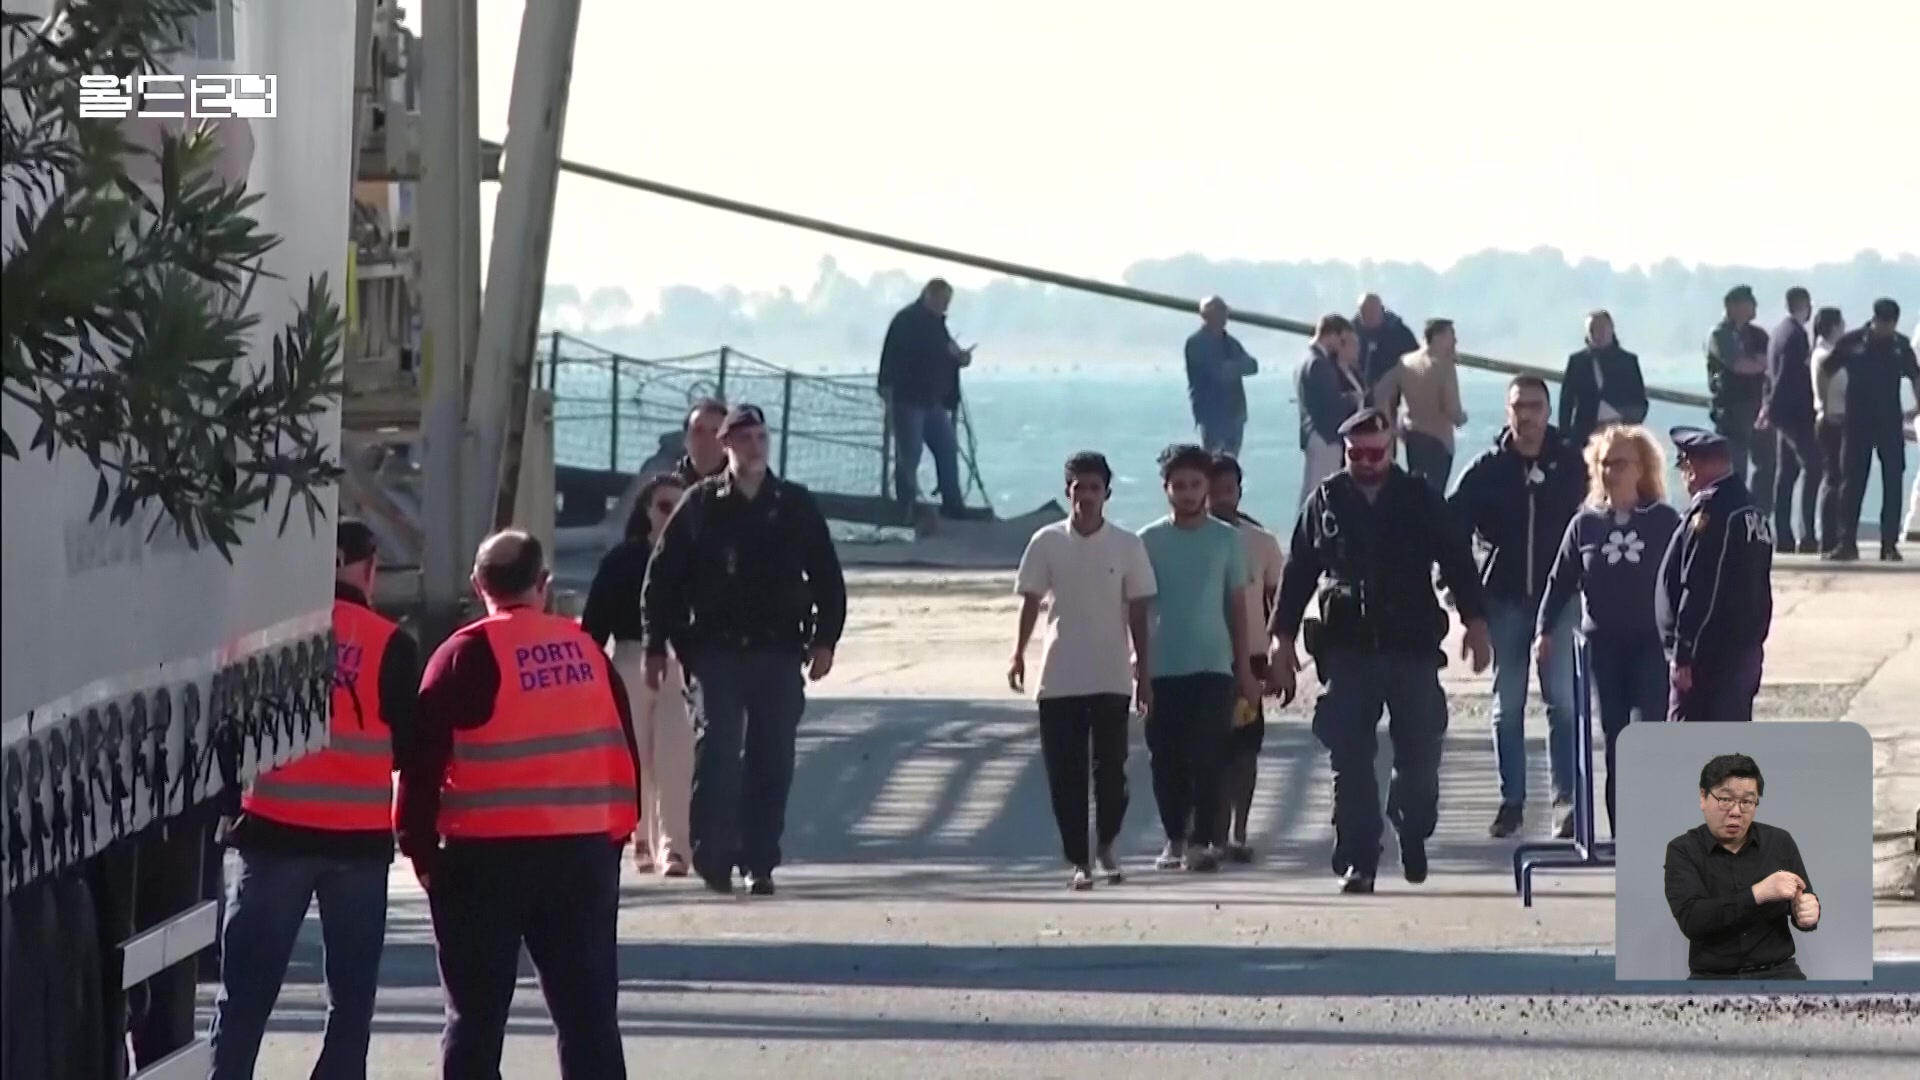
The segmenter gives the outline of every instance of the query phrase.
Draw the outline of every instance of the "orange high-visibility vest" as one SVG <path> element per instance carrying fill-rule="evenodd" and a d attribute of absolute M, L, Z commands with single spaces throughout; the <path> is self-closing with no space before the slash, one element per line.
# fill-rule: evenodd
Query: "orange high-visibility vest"
<path fill-rule="evenodd" d="M 398 626 L 364 605 L 336 598 L 333 609 L 336 661 L 331 698 L 332 710 L 327 747 L 256 778 L 241 800 L 244 813 L 290 825 L 333 831 L 392 831 L 393 769 L 390 732 L 382 713 L 380 690 L 381 666 L 388 643 Z"/>
<path fill-rule="evenodd" d="M 501 678 L 491 718 L 477 729 L 454 731 L 451 760 L 442 787 L 438 832 L 452 838 L 535 837 L 598 834 L 621 840 L 633 833 L 638 821 L 637 777 L 617 707 L 607 657 L 571 619 L 522 608 L 501 612 L 470 625 L 460 633 L 484 632 L 496 660 Z"/>

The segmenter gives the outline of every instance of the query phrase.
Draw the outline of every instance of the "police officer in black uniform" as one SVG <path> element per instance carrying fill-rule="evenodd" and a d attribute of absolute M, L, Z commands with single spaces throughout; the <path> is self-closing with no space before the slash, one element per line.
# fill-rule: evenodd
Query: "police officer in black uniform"
<path fill-rule="evenodd" d="M 1369 407 L 1358 411 L 1340 427 L 1347 467 L 1318 485 L 1307 499 L 1294 532 L 1272 620 L 1269 689 L 1287 703 L 1294 696 L 1298 663 L 1295 644 L 1309 602 L 1325 577 L 1318 621 L 1306 621 L 1304 645 L 1315 660 L 1323 688 L 1312 715 L 1313 732 L 1330 752 L 1334 781 L 1334 869 L 1345 893 L 1373 893 L 1383 831 L 1376 776 L 1377 728 L 1383 709 L 1389 712 L 1394 768 L 1387 811 L 1399 837 L 1403 870 L 1409 883 L 1425 881 L 1428 867 L 1425 845 L 1437 822 L 1440 756 L 1449 707 L 1437 673 L 1447 660 L 1439 648 L 1449 626 L 1431 583 L 1435 564 L 1467 626 L 1461 655 L 1471 655 L 1475 672 L 1486 670 L 1491 656 L 1481 584 L 1465 532 L 1456 526 L 1441 496 L 1392 461 L 1393 435 L 1388 417 Z"/>
<path fill-rule="evenodd" d="M 1772 617 L 1771 574 L 1773 535 L 1768 516 L 1757 508 L 1742 477 L 1735 471 L 1731 449 L 1723 436 L 1699 428 L 1675 427 L 1670 433 L 1692 501 L 1662 560 L 1655 615 L 1671 667 L 1670 721 L 1749 721 L 1761 681 L 1764 646 Z"/>

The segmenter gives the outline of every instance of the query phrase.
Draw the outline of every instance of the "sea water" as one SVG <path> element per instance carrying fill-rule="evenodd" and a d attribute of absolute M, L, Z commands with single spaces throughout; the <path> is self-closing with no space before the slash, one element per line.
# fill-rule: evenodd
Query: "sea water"
<path fill-rule="evenodd" d="M 1155 460 L 1170 442 L 1198 442 L 1187 400 L 1183 372 L 1151 369 L 1128 374 L 1100 375 L 1084 372 L 1054 374 L 970 373 L 965 385 L 968 415 L 973 425 L 977 468 L 1000 517 L 1022 514 L 1051 499 L 1064 503 L 1062 464 L 1073 451 L 1096 450 L 1106 455 L 1115 473 L 1109 518 L 1129 527 L 1141 526 L 1168 512 Z M 1244 510 L 1274 527 L 1290 527 L 1299 501 L 1303 463 L 1298 444 L 1298 412 L 1289 371 L 1275 378 L 1262 374 L 1246 380 L 1249 416 L 1240 460 L 1245 476 Z M 1503 425 L 1507 377 L 1477 370 L 1461 370 L 1462 399 L 1469 421 L 1456 437 L 1455 477 L 1477 453 L 1492 446 Z M 1677 425 L 1709 426 L 1704 410 L 1655 402 L 1647 419 L 1673 462 L 1666 430 Z M 1877 522 L 1880 486 L 1877 474 L 1870 481 L 1862 519 Z M 1669 497 L 1679 505 L 1686 499 L 1680 477 L 1669 469 Z M 932 488 L 931 465 L 922 467 L 922 489 Z M 1907 482 L 1914 476 L 1914 451 L 1909 444 Z"/>
<path fill-rule="evenodd" d="M 1182 369 L 1174 365 L 1107 368 L 969 370 L 963 375 L 968 432 L 963 432 L 963 452 L 969 449 L 985 498 L 969 482 L 968 503 L 990 501 L 998 517 L 1024 515 L 1051 500 L 1065 504 L 1063 463 L 1074 452 L 1091 449 L 1106 454 L 1115 474 L 1109 517 L 1123 526 L 1137 529 L 1168 512 L 1155 458 L 1171 443 L 1196 441 Z M 556 453 L 562 464 L 598 467 L 615 455 L 623 469 L 637 469 L 656 449 L 657 439 L 678 426 L 691 395 L 715 392 L 707 382 L 671 385 L 671 402 L 649 391 L 645 407 L 624 407 L 618 448 L 608 447 L 608 377 L 604 369 L 563 370 L 560 405 L 556 406 Z M 1244 509 L 1275 528 L 1290 528 L 1298 502 L 1303 468 L 1291 369 L 1256 375 L 1245 382 L 1250 411 L 1240 460 L 1245 474 Z M 831 407 L 872 414 L 855 426 L 843 417 L 805 415 L 813 392 L 795 397 L 793 478 L 822 490 L 874 496 L 884 490 L 877 424 L 879 412 L 870 395 L 871 376 L 848 376 L 849 392 Z M 1503 426 L 1507 376 L 1462 368 L 1460 389 L 1469 422 L 1456 436 L 1455 476 L 1496 438 Z M 1704 409 L 1655 403 L 1648 420 L 1673 461 L 1667 430 L 1676 425 L 1709 426 Z M 1704 377 L 1683 364 L 1649 368 L 1649 382 L 1704 393 Z M 778 427 L 778 377 L 735 388 L 767 397 L 758 401 Z M 1862 520 L 1877 522 L 1881 485 L 1876 475 L 1869 483 Z M 928 500 L 935 487 L 931 457 L 923 453 L 919 489 Z M 1685 505 L 1682 482 L 1669 469 L 1670 500 Z M 630 373 L 622 382 L 630 392 L 636 380 Z M 1911 445 L 1906 480 L 1914 476 Z M 861 427 L 828 438 L 841 427 Z"/>

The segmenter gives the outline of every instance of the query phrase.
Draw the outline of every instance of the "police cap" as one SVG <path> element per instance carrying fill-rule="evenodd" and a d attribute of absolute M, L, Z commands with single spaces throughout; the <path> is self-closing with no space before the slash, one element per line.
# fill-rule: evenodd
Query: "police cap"
<path fill-rule="evenodd" d="M 1728 444 L 1724 436 L 1706 429 L 1684 426 L 1671 428 L 1669 434 L 1678 454 L 1682 458 L 1705 456 L 1727 453 Z"/>
<path fill-rule="evenodd" d="M 1359 434 L 1390 431 L 1390 425 L 1385 414 L 1373 407 L 1362 407 L 1339 426 L 1338 433 L 1343 437 Z"/>
<path fill-rule="evenodd" d="M 765 419 L 762 410 L 757 406 L 750 404 L 739 404 L 729 410 L 719 430 L 719 436 L 723 438 L 737 431 L 742 431 L 754 428 L 765 428 Z"/>
<path fill-rule="evenodd" d="M 377 536 L 366 523 L 358 519 L 349 517 L 340 519 L 336 531 L 337 564 L 344 566 L 356 564 L 372 558 L 378 553 Z"/>
<path fill-rule="evenodd" d="M 1726 293 L 1724 299 L 1724 304 L 1732 304 L 1742 302 L 1756 302 L 1755 294 L 1749 285 L 1741 284 L 1735 286 Z"/>

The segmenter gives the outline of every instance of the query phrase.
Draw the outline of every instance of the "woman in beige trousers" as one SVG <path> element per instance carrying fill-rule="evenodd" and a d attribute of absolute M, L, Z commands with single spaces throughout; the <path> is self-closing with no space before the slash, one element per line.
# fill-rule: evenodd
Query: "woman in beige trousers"
<path fill-rule="evenodd" d="M 624 539 L 604 556 L 591 585 L 581 622 L 584 630 L 605 648 L 610 642 L 612 663 L 624 683 L 632 714 L 640 766 L 643 812 L 635 836 L 635 860 L 638 870 L 684 878 L 689 868 L 688 825 L 694 742 L 694 733 L 684 694 L 684 677 L 678 661 L 670 658 L 666 680 L 657 691 L 648 688 L 644 674 L 640 597 L 654 538 L 660 535 L 684 491 L 681 481 L 669 474 L 658 475 L 646 481 L 629 517 Z"/>

